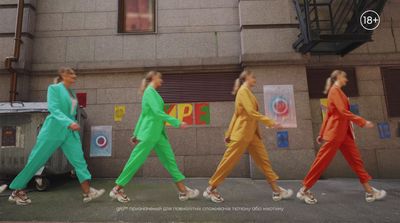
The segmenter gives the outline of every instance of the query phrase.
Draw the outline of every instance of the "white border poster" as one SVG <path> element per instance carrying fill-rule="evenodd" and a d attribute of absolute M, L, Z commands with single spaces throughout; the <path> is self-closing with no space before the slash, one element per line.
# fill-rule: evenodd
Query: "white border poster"
<path fill-rule="evenodd" d="M 285 128 L 297 128 L 296 112 L 295 105 L 294 92 L 293 85 L 263 85 L 264 99 L 264 103 L 266 116 L 267 116 L 273 119 L 277 122 L 281 124 Z"/>
<path fill-rule="evenodd" d="M 112 155 L 112 126 L 92 126 L 91 129 L 91 134 L 90 153 L 90 157 L 111 157 Z"/>

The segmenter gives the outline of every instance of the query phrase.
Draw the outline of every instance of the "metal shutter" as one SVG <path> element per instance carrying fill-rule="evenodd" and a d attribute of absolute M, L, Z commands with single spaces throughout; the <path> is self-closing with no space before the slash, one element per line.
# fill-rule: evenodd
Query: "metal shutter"
<path fill-rule="evenodd" d="M 228 101 L 233 101 L 235 97 L 231 94 L 235 80 L 238 76 L 238 73 L 231 72 L 233 73 L 218 73 L 206 74 L 202 73 L 182 74 L 163 74 L 163 78 L 164 82 L 162 86 L 159 90 L 159 92 L 167 104 L 168 103 L 197 102 L 205 102 Z"/>

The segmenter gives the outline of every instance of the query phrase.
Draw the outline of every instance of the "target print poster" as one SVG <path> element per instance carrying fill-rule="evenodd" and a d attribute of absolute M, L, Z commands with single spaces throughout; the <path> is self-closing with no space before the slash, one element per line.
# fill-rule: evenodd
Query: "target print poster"
<path fill-rule="evenodd" d="M 264 95 L 264 103 L 266 116 L 267 116 L 273 119 L 277 122 L 281 124 L 285 128 L 297 128 L 297 124 L 296 115 L 294 95 L 293 85 L 264 85 L 263 89 Z"/>
<path fill-rule="evenodd" d="M 112 153 L 112 126 L 92 126 L 91 129 L 91 134 L 90 153 L 90 157 L 111 157 Z"/>

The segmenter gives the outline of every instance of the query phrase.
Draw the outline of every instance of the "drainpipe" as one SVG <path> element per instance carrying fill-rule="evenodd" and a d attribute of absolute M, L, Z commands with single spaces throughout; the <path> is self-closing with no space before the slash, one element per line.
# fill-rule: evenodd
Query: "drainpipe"
<path fill-rule="evenodd" d="M 16 25 L 15 29 L 14 46 L 14 55 L 9 57 L 6 57 L 5 62 L 5 68 L 9 71 L 11 75 L 10 88 L 10 92 L 9 99 L 10 103 L 13 103 L 16 99 L 17 93 L 18 95 L 17 88 L 17 71 L 12 67 L 13 63 L 17 63 L 19 61 L 21 45 L 23 43 L 21 38 L 22 28 L 23 17 L 24 5 L 24 0 L 20 0 L 18 1 L 17 12 Z"/>

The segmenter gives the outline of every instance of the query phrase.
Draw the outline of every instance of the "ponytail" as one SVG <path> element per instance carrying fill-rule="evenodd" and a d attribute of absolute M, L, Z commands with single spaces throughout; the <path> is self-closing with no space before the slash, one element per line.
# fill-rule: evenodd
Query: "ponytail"
<path fill-rule="evenodd" d="M 243 84 L 245 81 L 246 77 L 252 74 L 253 73 L 249 70 L 244 70 L 235 81 L 232 93 L 234 95 L 236 95 L 239 89 Z"/>
<path fill-rule="evenodd" d="M 329 78 L 327 78 L 325 86 L 325 90 L 323 92 L 324 94 L 328 94 L 329 92 L 329 91 L 333 85 L 336 81 L 338 76 L 342 74 L 347 74 L 344 71 L 340 70 L 334 70 L 331 74 Z"/>
<path fill-rule="evenodd" d="M 66 73 L 69 74 L 75 74 L 75 72 L 72 68 L 68 67 L 63 67 L 59 68 L 58 72 L 58 76 L 53 80 L 55 84 L 59 83 L 63 81 L 63 79 L 62 75 Z"/>
<path fill-rule="evenodd" d="M 161 75 L 159 76 L 163 75 L 159 72 L 155 71 L 149 71 L 142 80 L 141 83 L 139 90 L 139 94 L 143 94 L 145 90 L 152 80 L 154 76 Z"/>
<path fill-rule="evenodd" d="M 63 81 L 63 79 L 59 74 L 56 78 L 55 77 L 53 81 L 55 85 L 56 84 L 57 84 Z"/>

